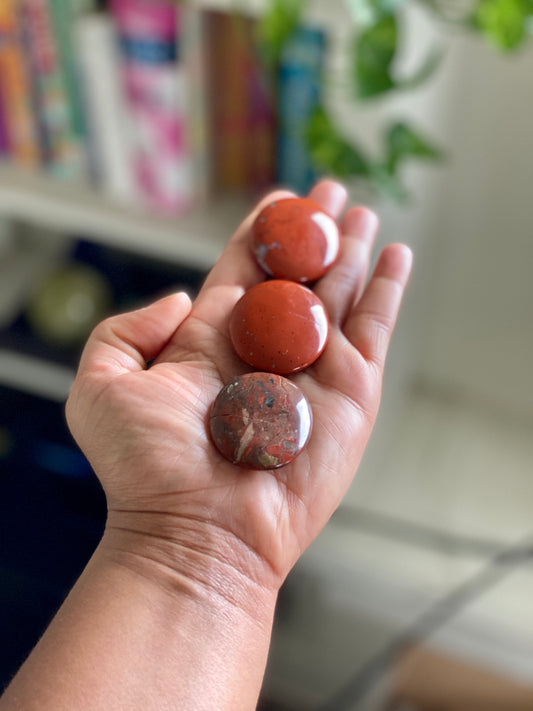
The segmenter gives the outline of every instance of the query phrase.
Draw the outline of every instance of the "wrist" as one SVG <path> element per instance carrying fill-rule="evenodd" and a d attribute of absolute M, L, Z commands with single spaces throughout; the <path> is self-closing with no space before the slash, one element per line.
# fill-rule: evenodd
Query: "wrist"
<path fill-rule="evenodd" d="M 268 655 L 275 595 L 269 592 L 251 592 L 252 588 L 228 573 L 231 595 L 226 588 L 219 590 L 215 581 L 223 575 L 216 566 L 207 564 L 210 582 L 191 575 L 192 563 L 176 555 L 174 540 L 170 546 L 159 534 L 139 533 L 137 520 L 120 520 L 111 515 L 111 521 L 99 546 L 47 631 L 7 692 L 6 706 L 43 711 L 85 707 L 93 711 L 127 709 L 147 711 L 175 708 L 184 711 L 250 711 L 256 707 Z M 255 611 L 248 596 L 254 597 Z M 125 525 L 115 527 L 113 521 Z"/>
<path fill-rule="evenodd" d="M 170 513 L 147 511 L 139 512 L 110 510 L 101 546 L 107 558 L 115 563 L 148 580 L 164 594 L 188 598 L 207 608 L 222 609 L 248 617 L 252 623 L 264 628 L 270 633 L 279 586 L 276 580 L 264 574 L 263 562 L 256 559 L 243 541 L 212 523 L 192 518 L 182 518 Z"/>

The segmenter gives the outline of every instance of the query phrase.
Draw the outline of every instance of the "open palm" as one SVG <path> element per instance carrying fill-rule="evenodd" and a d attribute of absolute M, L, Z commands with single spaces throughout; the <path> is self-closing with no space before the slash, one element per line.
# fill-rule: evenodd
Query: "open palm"
<path fill-rule="evenodd" d="M 219 391 L 233 376 L 250 371 L 234 353 L 228 335 L 228 322 L 233 306 L 246 290 L 264 278 L 249 250 L 249 231 L 257 210 L 243 222 L 210 274 L 193 306 L 184 294 L 166 298 L 145 309 L 109 319 L 96 328 L 85 349 L 67 407 L 67 417 L 73 433 L 92 464 L 106 492 L 109 510 L 108 527 L 173 542 L 175 550 L 195 559 L 193 576 L 197 578 L 212 557 L 259 585 L 277 588 L 301 553 L 325 525 L 352 480 L 370 434 L 379 405 L 384 358 L 410 268 L 410 252 L 402 245 L 389 245 L 380 256 L 370 281 L 365 284 L 377 220 L 365 208 L 350 208 L 340 222 L 342 236 L 340 261 L 313 289 L 324 302 L 332 324 L 327 349 L 313 366 L 291 378 L 306 394 L 313 410 L 314 428 L 310 442 L 302 454 L 288 466 L 272 471 L 243 470 L 222 459 L 208 438 L 208 410 Z M 317 185 L 309 196 L 336 217 L 342 211 L 346 197 L 343 187 L 328 180 Z M 257 207 L 291 194 L 279 191 L 269 196 Z"/>

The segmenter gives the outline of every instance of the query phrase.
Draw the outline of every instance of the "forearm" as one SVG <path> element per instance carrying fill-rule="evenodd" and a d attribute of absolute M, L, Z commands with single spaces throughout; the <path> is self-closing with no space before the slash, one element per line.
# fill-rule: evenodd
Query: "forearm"
<path fill-rule="evenodd" d="M 183 711 L 249 711 L 255 709 L 267 659 L 275 600 L 274 593 L 252 592 L 249 610 L 239 604 L 238 596 L 242 594 L 245 601 L 248 593 L 243 582 L 227 574 L 228 596 L 222 587 L 224 571 L 211 566 L 212 584 L 193 580 L 143 552 L 141 547 L 133 548 L 119 536 L 107 533 L 81 577 L 44 635 L 0 701 L 0 711 L 116 711 L 163 711 L 168 708 Z"/>

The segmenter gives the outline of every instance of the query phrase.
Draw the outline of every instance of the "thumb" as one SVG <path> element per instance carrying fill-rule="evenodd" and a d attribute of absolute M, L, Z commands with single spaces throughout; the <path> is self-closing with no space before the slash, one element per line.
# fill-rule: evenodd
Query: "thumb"
<path fill-rule="evenodd" d="M 95 327 L 82 353 L 77 377 L 88 375 L 98 375 L 105 381 L 124 373 L 144 370 L 147 362 L 156 357 L 164 348 L 175 332 L 189 314 L 191 309 L 191 300 L 186 293 L 180 291 L 157 301 L 147 307 L 131 312 L 110 317 Z"/>

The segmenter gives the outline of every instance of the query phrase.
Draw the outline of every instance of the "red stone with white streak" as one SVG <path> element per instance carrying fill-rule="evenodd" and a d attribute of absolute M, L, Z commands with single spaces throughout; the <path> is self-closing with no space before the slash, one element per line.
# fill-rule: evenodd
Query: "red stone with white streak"
<path fill-rule="evenodd" d="M 312 414 L 310 405 L 304 394 L 294 383 L 276 374 L 256 372 L 236 377 L 221 390 L 212 406 L 210 416 L 210 430 L 212 439 L 219 452 L 230 462 L 244 468 L 269 470 L 279 468 L 293 461 L 302 451 L 309 439 L 312 427 Z"/>
<path fill-rule="evenodd" d="M 340 243 L 339 229 L 335 220 L 317 204 L 306 198 L 288 198 L 272 202 L 262 210 L 254 222 L 253 229 L 252 250 L 258 263 L 268 275 L 278 279 L 285 279 L 301 283 L 316 281 L 324 275 L 336 261 L 339 253 Z"/>

